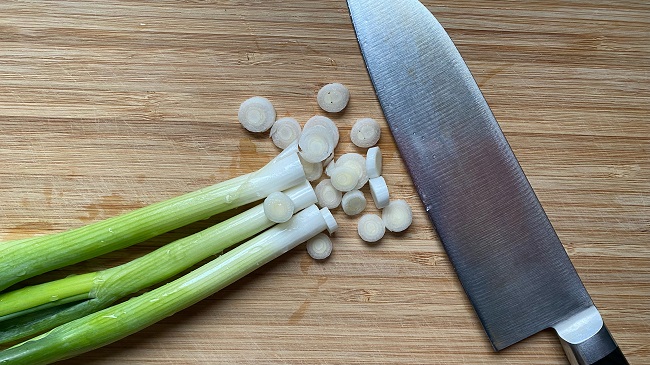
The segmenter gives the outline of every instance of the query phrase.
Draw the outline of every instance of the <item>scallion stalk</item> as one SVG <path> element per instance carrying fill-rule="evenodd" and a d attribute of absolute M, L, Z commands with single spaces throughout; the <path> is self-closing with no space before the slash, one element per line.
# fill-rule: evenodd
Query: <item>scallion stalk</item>
<path fill-rule="evenodd" d="M 216 292 L 301 243 L 328 228 L 325 216 L 332 216 L 325 207 L 321 212 L 314 204 L 297 214 L 288 222 L 277 225 L 210 262 L 191 272 L 167 284 L 129 300 L 62 325 L 46 333 L 0 352 L 0 363 L 39 365 L 65 359 L 119 340 L 177 312 L 199 301 Z"/>
<path fill-rule="evenodd" d="M 286 189 L 302 182 L 305 178 L 304 172 L 297 154 L 297 147 L 294 143 L 265 166 L 256 172 L 245 175 L 115 217 L 75 229 L 55 234 L 27 239 L 0 243 L 0 291 L 16 283 L 39 274 L 79 262 L 147 240 L 158 235 L 217 214 L 264 198 L 273 192 Z"/>
<path fill-rule="evenodd" d="M 66 304 L 70 298 L 93 301 L 92 305 L 65 307 L 61 308 L 61 312 L 49 311 L 49 316 L 38 317 L 28 325 L 22 321 L 8 322 L 9 326 L 0 331 L 0 343 L 12 341 L 49 329 L 110 305 L 120 298 L 166 280 L 178 274 L 212 255 L 218 254 L 229 247 L 256 234 L 271 226 L 275 223 L 266 217 L 263 203 L 223 222 L 187 237 L 177 240 L 143 256 L 121 265 L 102 271 L 67 277 L 62 279 L 20 289 L 0 295 L 0 327 L 4 327 L 4 320 L 9 320 L 21 314 L 30 314 L 32 309 L 43 309 L 44 305 Z M 307 180 L 301 184 L 285 191 L 295 210 L 298 211 L 316 203 L 316 194 Z M 20 322 L 21 326 L 14 326 L 13 322 Z"/>

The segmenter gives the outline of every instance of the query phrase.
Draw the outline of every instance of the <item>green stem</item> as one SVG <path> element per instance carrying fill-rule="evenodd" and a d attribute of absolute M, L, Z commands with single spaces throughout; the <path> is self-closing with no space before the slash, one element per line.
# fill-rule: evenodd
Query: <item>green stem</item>
<path fill-rule="evenodd" d="M 107 307 L 111 304 L 97 299 L 90 299 L 85 301 L 56 305 L 58 306 L 42 309 L 29 313 L 24 313 L 17 317 L 8 319 L 3 321 L 0 327 L 0 342 L 5 343 L 13 342 L 35 334 L 39 334 L 51 329 L 61 324 L 69 322 Z"/>
<path fill-rule="evenodd" d="M 261 199 L 274 191 L 283 190 L 304 181 L 304 172 L 296 154 L 286 150 L 260 170 L 193 192 L 139 209 L 119 216 L 61 233 L 28 239 L 18 243 L 9 241 L 0 244 L 0 291 L 18 282 L 45 272 L 69 265 L 141 242 L 163 233 L 242 205 Z"/>
<path fill-rule="evenodd" d="M 0 364 L 27 364 L 31 365 L 46 364 L 71 357 L 111 343 L 136 332 L 197 302 L 216 292 L 327 228 L 327 223 L 316 206 L 312 205 L 294 216 L 290 221 L 276 226 L 201 267 L 165 285 L 127 301 L 64 324 L 42 335 L 0 352 Z"/>
<path fill-rule="evenodd" d="M 61 304 L 65 303 L 65 298 L 80 295 L 99 300 L 104 307 L 129 294 L 133 293 L 170 278 L 178 274 L 201 261 L 261 232 L 274 224 L 266 217 L 262 203 L 223 222 L 187 237 L 177 240 L 143 256 L 121 265 L 102 271 L 69 277 L 54 281 L 20 289 L 0 295 L 0 318 L 0 324 L 4 320 L 11 318 L 8 314 L 51 303 L 56 299 Z M 294 203 L 296 210 L 301 210 L 316 202 L 316 196 L 310 184 L 305 180 L 302 184 L 284 191 Z M 37 328 L 40 331 L 48 329 L 71 320 L 70 316 L 57 315 L 46 328 L 44 319 Z M 0 343 L 16 339 L 14 331 L 5 335 L 0 330 Z M 22 337 L 35 333 L 26 329 L 21 335 Z"/>
<path fill-rule="evenodd" d="M 18 312 L 34 307 L 40 306 L 52 302 L 57 302 L 66 298 L 84 294 L 88 297 L 97 273 L 89 273 L 87 274 L 70 276 L 64 279 L 37 285 L 27 287 L 11 292 L 0 294 L 0 318 Z"/>

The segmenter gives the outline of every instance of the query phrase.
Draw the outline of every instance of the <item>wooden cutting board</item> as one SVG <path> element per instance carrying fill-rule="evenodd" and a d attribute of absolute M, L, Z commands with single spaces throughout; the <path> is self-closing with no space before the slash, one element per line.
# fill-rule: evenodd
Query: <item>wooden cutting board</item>
<path fill-rule="evenodd" d="M 257 169 L 277 153 L 267 135 L 246 133 L 235 119 L 240 102 L 256 94 L 272 99 L 279 116 L 292 116 L 303 122 L 320 111 L 314 97 L 324 83 L 341 81 L 353 94 L 346 112 L 332 116 L 345 136 L 336 153 L 364 152 L 348 143 L 349 128 L 358 117 L 373 117 L 381 122 L 386 177 L 393 197 L 409 200 L 415 210 L 414 225 L 404 234 L 389 234 L 377 245 L 366 245 L 356 236 L 356 219 L 335 211 L 341 230 L 334 235 L 335 251 L 325 263 L 311 261 L 302 245 L 225 290 L 137 334 L 62 363 L 81 364 L 567 364 L 554 333 L 543 332 L 499 353 L 493 352 L 416 195 L 387 128 L 362 61 L 344 0 L 226 1 L 7 1 L 0 4 L 0 239 L 7 240 L 56 232 L 90 223 L 187 192 Z M 650 59 L 650 5 L 644 1 L 462 1 L 424 1 L 454 39 L 485 95 L 592 297 L 631 364 L 650 363 Z M 124 250 L 34 279 L 41 280 L 113 266 L 208 225 L 204 222 Z"/>

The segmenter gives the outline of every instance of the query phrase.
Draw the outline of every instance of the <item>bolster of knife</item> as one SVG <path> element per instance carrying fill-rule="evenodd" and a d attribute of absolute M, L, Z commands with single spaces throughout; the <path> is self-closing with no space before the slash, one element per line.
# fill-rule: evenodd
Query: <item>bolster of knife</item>
<path fill-rule="evenodd" d="M 571 365 L 627 365 L 629 364 L 605 325 L 598 311 L 594 305 L 554 326 L 557 332 L 564 350 Z"/>

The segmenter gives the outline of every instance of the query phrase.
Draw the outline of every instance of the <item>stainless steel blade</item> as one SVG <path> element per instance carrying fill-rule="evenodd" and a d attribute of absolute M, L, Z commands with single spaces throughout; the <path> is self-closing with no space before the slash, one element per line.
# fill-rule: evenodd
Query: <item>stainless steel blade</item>
<path fill-rule="evenodd" d="M 592 307 L 592 302 L 469 70 L 448 35 L 426 7 L 414 0 L 383 1 L 367 0 L 349 0 L 348 4 L 363 56 L 387 121 L 419 194 L 466 291 L 495 349 L 499 350 Z"/>

